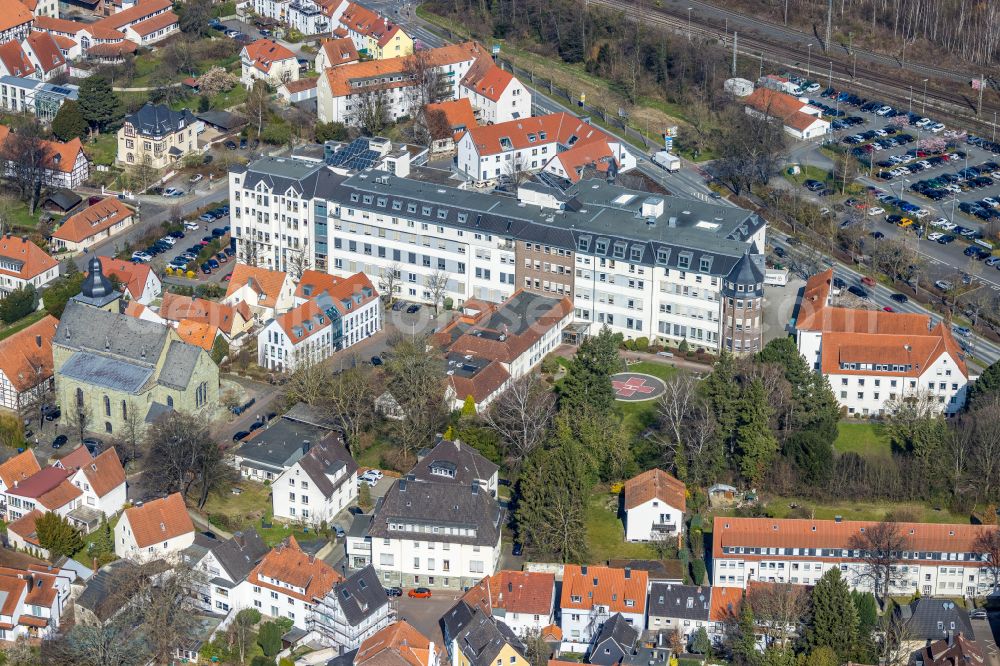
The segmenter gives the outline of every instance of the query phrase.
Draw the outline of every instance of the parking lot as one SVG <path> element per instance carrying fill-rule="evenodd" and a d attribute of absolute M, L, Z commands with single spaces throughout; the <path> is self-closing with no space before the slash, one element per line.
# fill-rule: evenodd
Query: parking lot
<path fill-rule="evenodd" d="M 175 271 L 193 271 L 200 277 L 215 280 L 219 278 L 226 279 L 231 272 L 226 265 L 235 258 L 235 251 L 227 241 L 230 230 L 227 204 L 209 210 L 196 219 L 184 221 L 183 230 L 170 232 L 149 246 L 136 250 L 132 256 L 132 261 L 138 263 L 148 263 L 158 257 L 169 268 Z M 218 240 L 222 245 L 222 249 L 210 257 L 203 249 L 214 240 Z"/>

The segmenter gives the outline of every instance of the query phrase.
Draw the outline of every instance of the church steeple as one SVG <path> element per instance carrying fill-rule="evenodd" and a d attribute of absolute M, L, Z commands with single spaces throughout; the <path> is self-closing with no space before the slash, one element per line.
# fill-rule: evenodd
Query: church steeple
<path fill-rule="evenodd" d="M 102 265 L 99 257 L 93 256 L 88 263 L 88 273 L 82 285 L 80 294 L 74 297 L 74 300 L 83 304 L 114 312 L 118 312 L 121 293 L 115 290 L 111 281 L 104 275 Z"/>

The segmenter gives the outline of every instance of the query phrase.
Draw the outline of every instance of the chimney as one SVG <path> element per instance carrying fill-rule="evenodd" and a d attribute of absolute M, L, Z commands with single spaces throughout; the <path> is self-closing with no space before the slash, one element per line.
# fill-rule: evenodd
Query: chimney
<path fill-rule="evenodd" d="M 35 335 L 36 346 L 39 348 L 43 347 L 42 346 L 42 336 L 40 335 Z"/>

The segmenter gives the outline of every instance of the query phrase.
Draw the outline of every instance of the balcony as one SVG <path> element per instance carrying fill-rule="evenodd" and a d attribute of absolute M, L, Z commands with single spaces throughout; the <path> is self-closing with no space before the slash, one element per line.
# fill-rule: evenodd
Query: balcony
<path fill-rule="evenodd" d="M 677 524 L 670 522 L 660 522 L 656 523 L 653 523 L 650 530 L 654 533 L 672 534 L 677 533 Z"/>

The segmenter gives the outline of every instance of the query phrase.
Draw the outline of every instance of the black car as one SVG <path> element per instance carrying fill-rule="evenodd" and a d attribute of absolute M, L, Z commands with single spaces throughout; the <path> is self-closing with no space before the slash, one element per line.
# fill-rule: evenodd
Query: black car
<path fill-rule="evenodd" d="M 937 239 L 938 244 L 948 244 L 954 241 L 956 239 L 955 235 L 947 234 Z"/>
<path fill-rule="evenodd" d="M 249 427 L 249 428 L 251 432 L 260 428 L 264 427 L 265 423 L 263 420 L 259 420 L 252 423 Z"/>
<path fill-rule="evenodd" d="M 46 421 L 53 421 L 59 419 L 61 415 L 61 411 L 60 407 L 56 406 L 48 406 L 43 411 L 44 417 Z"/>
<path fill-rule="evenodd" d="M 876 231 L 871 233 L 872 238 L 876 239 L 877 240 L 883 239 L 885 236 L 884 232 Z"/>
<path fill-rule="evenodd" d="M 63 446 L 68 441 L 68 437 L 65 435 L 59 435 L 55 437 L 52 443 L 52 448 L 57 449 Z"/>
<path fill-rule="evenodd" d="M 91 455 L 96 455 L 100 450 L 103 443 L 101 439 L 90 437 L 82 439 L 83 446 L 86 446 Z"/>
<path fill-rule="evenodd" d="M 237 145 L 234 141 L 230 140 L 227 140 L 224 145 L 227 149 L 231 150 L 235 150 L 237 149 Z"/>
<path fill-rule="evenodd" d="M 908 297 L 903 294 L 895 293 L 890 295 L 890 298 L 894 301 L 898 303 L 904 304 L 908 302 Z"/>
<path fill-rule="evenodd" d="M 805 188 L 811 191 L 817 191 L 823 189 L 824 186 L 822 182 L 813 179 L 809 179 L 804 182 Z"/>
<path fill-rule="evenodd" d="M 246 149 L 247 147 L 247 140 L 244 136 L 240 141 L 240 149 Z"/>
<path fill-rule="evenodd" d="M 846 287 L 846 283 L 843 279 L 838 277 L 834 277 L 832 283 L 833 287 L 838 289 L 842 289 Z"/>
<path fill-rule="evenodd" d="M 386 595 L 389 597 L 401 597 L 403 593 L 402 588 L 398 587 L 390 587 L 385 589 Z"/>
<path fill-rule="evenodd" d="M 783 247 L 779 246 L 775 246 L 773 250 L 774 254 L 778 257 L 781 258 L 785 257 L 786 253 L 786 252 Z"/>
<path fill-rule="evenodd" d="M 514 543 L 512 550 L 512 556 L 518 557 L 522 556 L 523 552 L 523 545 L 520 543 Z"/>
<path fill-rule="evenodd" d="M 869 299 L 869 292 L 860 286 L 853 285 L 848 288 L 848 292 L 860 298 L 865 299 Z"/>
<path fill-rule="evenodd" d="M 239 431 L 234 434 L 233 439 L 234 442 L 237 442 L 241 441 L 251 433 L 245 430 L 243 431 Z"/>
<path fill-rule="evenodd" d="M 420 310 L 420 305 L 418 304 L 412 304 L 406 308 L 406 313 L 410 314 L 414 314 Z"/>
<path fill-rule="evenodd" d="M 370 360 L 371 360 L 371 364 L 374 366 L 381 366 L 383 363 L 382 359 L 378 356 L 372 356 Z"/>
<path fill-rule="evenodd" d="M 362 509 L 360 507 L 356 506 L 349 506 L 348 509 L 349 514 L 354 515 L 361 515 L 364 513 Z"/>
<path fill-rule="evenodd" d="M 184 238 L 185 236 L 184 232 L 177 230 L 179 231 L 171 231 L 168 235 L 173 238 L 178 239 Z"/>

